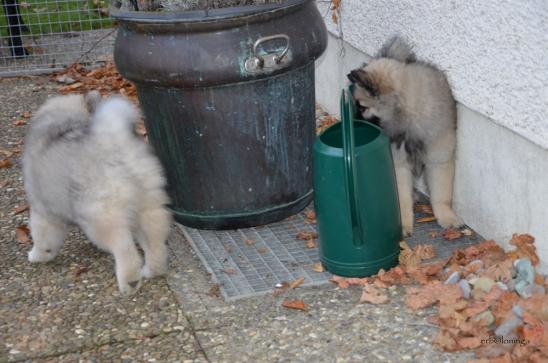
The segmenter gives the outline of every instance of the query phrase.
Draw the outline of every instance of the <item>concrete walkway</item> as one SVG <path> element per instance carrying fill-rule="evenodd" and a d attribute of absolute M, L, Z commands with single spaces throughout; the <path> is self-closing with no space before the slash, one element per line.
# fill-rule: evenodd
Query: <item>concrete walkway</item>
<path fill-rule="evenodd" d="M 77 229 L 70 234 L 60 254 L 52 263 L 35 265 L 28 263 L 26 257 L 31 244 L 16 242 L 15 227 L 28 223 L 28 211 L 14 215 L 13 210 L 25 203 L 20 166 L 20 153 L 9 157 L 14 166 L 0 169 L 0 346 L 0 362 L 205 362 L 465 362 L 471 354 L 447 354 L 434 350 L 431 343 L 437 329 L 424 320 L 434 310 L 424 310 L 417 314 L 404 307 L 402 288 L 392 287 L 389 291 L 391 303 L 378 306 L 357 303 L 362 290 L 351 288 L 343 290 L 331 284 L 307 288 L 299 288 L 276 297 L 269 295 L 227 302 L 222 300 L 210 278 L 178 230 L 174 228 L 170 240 L 170 271 L 167 277 L 146 282 L 138 293 L 129 297 L 120 296 L 117 290 L 112 257 L 90 245 Z M 27 125 L 14 126 L 26 111 L 34 111 L 56 88 L 45 76 L 21 79 L 0 79 L 0 149 L 16 150 L 26 131 Z M 303 299 L 311 308 L 306 312 L 286 309 L 280 306 L 285 297 Z"/>

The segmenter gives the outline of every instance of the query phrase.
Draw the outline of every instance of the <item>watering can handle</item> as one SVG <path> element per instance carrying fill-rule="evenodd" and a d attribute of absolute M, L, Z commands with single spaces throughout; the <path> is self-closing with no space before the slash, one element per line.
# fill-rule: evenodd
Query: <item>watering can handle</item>
<path fill-rule="evenodd" d="M 343 152 L 345 179 L 345 186 L 348 198 L 353 237 L 353 245 L 358 246 L 363 245 L 364 241 L 362 233 L 361 222 L 357 198 L 357 184 L 355 166 L 355 155 L 354 122 L 354 117 L 352 99 L 348 91 L 344 90 L 341 97 L 341 115 L 343 143 Z"/>

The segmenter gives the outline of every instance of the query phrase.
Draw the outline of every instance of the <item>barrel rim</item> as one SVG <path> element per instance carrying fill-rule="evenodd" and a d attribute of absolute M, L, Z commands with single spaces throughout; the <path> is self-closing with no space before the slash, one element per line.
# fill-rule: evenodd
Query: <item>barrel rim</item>
<path fill-rule="evenodd" d="M 146 25 L 161 25 L 184 24 L 188 26 L 196 25 L 196 26 L 215 23 L 228 23 L 244 21 L 250 22 L 254 18 L 271 17 L 283 13 L 293 11 L 314 0 L 287 0 L 287 2 L 280 4 L 250 5 L 207 10 L 173 11 L 160 12 L 148 11 L 136 11 L 122 10 L 112 7 L 109 8 L 109 12 L 112 17 L 121 22 Z"/>

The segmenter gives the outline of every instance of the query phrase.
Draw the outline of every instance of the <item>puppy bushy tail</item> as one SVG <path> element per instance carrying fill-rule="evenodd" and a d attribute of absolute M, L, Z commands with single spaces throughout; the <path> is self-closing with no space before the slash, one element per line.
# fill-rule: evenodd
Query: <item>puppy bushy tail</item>
<path fill-rule="evenodd" d="M 121 136 L 125 136 L 130 134 L 134 134 L 134 126 L 139 118 L 139 110 L 129 101 L 121 97 L 111 97 L 100 103 L 99 103 L 92 117 L 92 130 L 96 133 L 101 133 Z"/>
<path fill-rule="evenodd" d="M 416 57 L 412 49 L 403 39 L 398 36 L 396 36 L 386 42 L 379 52 L 378 58 L 389 58 L 397 60 L 404 63 L 411 63 L 416 62 Z"/>

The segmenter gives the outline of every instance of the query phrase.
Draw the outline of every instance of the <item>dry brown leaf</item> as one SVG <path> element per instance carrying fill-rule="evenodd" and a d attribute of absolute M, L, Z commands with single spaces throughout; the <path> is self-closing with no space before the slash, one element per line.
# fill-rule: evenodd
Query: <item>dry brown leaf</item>
<path fill-rule="evenodd" d="M 429 204 L 416 204 L 415 207 L 415 212 L 427 214 L 433 214 L 433 210 L 431 205 Z"/>
<path fill-rule="evenodd" d="M 0 160 L 0 169 L 5 168 L 9 168 L 13 166 L 13 165 L 9 159 L 4 159 Z"/>
<path fill-rule="evenodd" d="M 512 279 L 514 271 L 513 266 L 513 262 L 510 258 L 505 260 L 494 264 L 489 267 L 482 273 L 482 277 L 487 277 L 492 279 L 496 281 L 501 281 L 505 283 L 509 282 Z"/>
<path fill-rule="evenodd" d="M 539 259 L 536 253 L 536 248 L 534 244 L 535 239 L 533 236 L 526 234 L 514 234 L 509 243 L 517 247 L 515 250 L 508 253 L 508 256 L 512 258 L 529 258 L 532 264 L 535 266 L 539 263 Z"/>
<path fill-rule="evenodd" d="M 399 257 L 400 266 L 401 265 L 408 267 L 417 267 L 421 261 L 425 259 L 429 259 L 435 257 L 435 253 L 434 249 L 432 245 L 422 244 L 417 245 L 414 249 L 410 248 L 405 241 L 401 241 L 400 244 L 401 251 Z"/>
<path fill-rule="evenodd" d="M 221 297 L 220 284 L 216 283 L 212 285 L 207 294 L 208 295 L 213 297 L 220 298 Z"/>
<path fill-rule="evenodd" d="M 339 288 L 345 289 L 349 287 L 349 283 L 347 282 L 345 278 L 340 276 L 335 275 L 328 281 L 330 281 L 337 284 Z"/>
<path fill-rule="evenodd" d="M 333 11 L 332 16 L 332 20 L 334 24 L 338 24 L 338 17 L 335 11 L 334 13 Z"/>
<path fill-rule="evenodd" d="M 456 341 L 458 345 L 461 349 L 474 349 L 479 347 L 483 344 L 481 342 L 482 338 L 480 337 L 475 336 L 473 337 L 460 337 L 456 339 Z"/>
<path fill-rule="evenodd" d="M 16 120 L 13 124 L 15 126 L 21 126 L 26 125 L 26 120 L 22 119 L 18 119 L 20 120 Z"/>
<path fill-rule="evenodd" d="M 233 275 L 237 274 L 237 271 L 235 269 L 231 268 L 223 268 L 225 269 L 221 269 L 221 271 L 229 275 Z"/>
<path fill-rule="evenodd" d="M 244 243 L 248 246 L 250 246 L 254 244 L 255 242 L 255 241 L 248 239 L 246 239 L 245 241 L 244 239 Z"/>
<path fill-rule="evenodd" d="M 462 233 L 460 231 L 453 229 L 445 229 L 442 235 L 443 235 L 444 239 L 449 240 L 453 240 L 458 239 L 462 237 Z"/>
<path fill-rule="evenodd" d="M 258 248 L 257 251 L 258 252 L 262 254 L 264 254 L 268 252 L 268 249 L 266 248 Z"/>
<path fill-rule="evenodd" d="M 314 239 L 318 237 L 318 234 L 315 232 L 311 232 L 301 231 L 296 235 L 296 239 L 301 240 L 307 240 Z"/>
<path fill-rule="evenodd" d="M 79 278 L 81 274 L 82 274 L 88 271 L 88 268 L 85 266 L 80 266 L 74 271 L 73 276 L 74 274 L 74 278 Z"/>
<path fill-rule="evenodd" d="M 9 158 L 13 156 L 14 154 L 15 153 L 11 150 L 5 149 L 0 148 L 0 155 L 1 153 L 4 157 Z"/>
<path fill-rule="evenodd" d="M 389 298 L 383 293 L 379 290 L 373 286 L 369 285 L 366 285 L 363 291 L 359 301 L 360 303 L 367 302 L 373 304 L 384 304 L 389 302 Z"/>
<path fill-rule="evenodd" d="M 431 222 L 436 220 L 436 217 L 434 216 L 429 216 L 425 217 L 417 218 L 416 221 L 418 223 L 422 223 Z"/>
<path fill-rule="evenodd" d="M 313 265 L 313 270 L 316 272 L 321 273 L 325 271 L 325 270 L 321 262 L 319 262 Z"/>
<path fill-rule="evenodd" d="M 27 225 L 21 225 L 17 227 L 16 228 L 16 240 L 18 243 L 25 244 L 30 244 L 31 242 L 30 234 L 30 230 Z"/>
<path fill-rule="evenodd" d="M 317 248 L 317 243 L 315 239 L 310 239 L 306 241 L 305 247 L 308 249 L 312 249 Z"/>
<path fill-rule="evenodd" d="M 16 215 L 26 211 L 29 209 L 29 205 L 28 204 L 24 204 L 14 209 L 12 212 L 13 215 Z"/>
<path fill-rule="evenodd" d="M 316 213 L 314 211 L 310 210 L 306 210 L 304 213 L 306 218 L 311 220 L 316 219 Z"/>
<path fill-rule="evenodd" d="M 433 344 L 437 346 L 443 350 L 443 351 L 450 352 L 458 350 L 459 346 L 454 338 L 449 332 L 448 330 L 444 329 L 443 329 L 439 331 L 438 332 L 433 342 Z"/>
<path fill-rule="evenodd" d="M 288 288 L 290 289 L 294 289 L 301 285 L 305 280 L 304 276 L 296 279 L 290 283 Z"/>
<path fill-rule="evenodd" d="M 301 300 L 285 300 L 282 302 L 282 306 L 286 308 L 299 310 L 304 311 L 308 311 L 309 309 L 308 305 Z"/>

